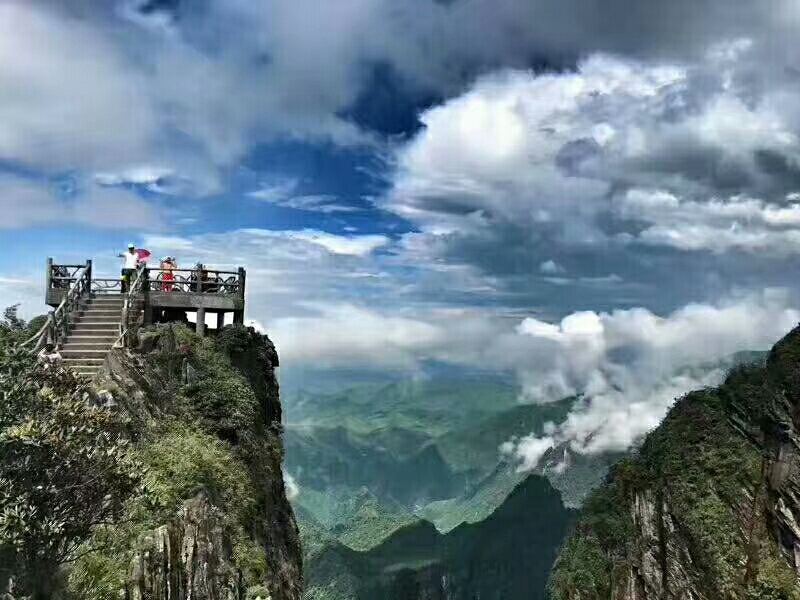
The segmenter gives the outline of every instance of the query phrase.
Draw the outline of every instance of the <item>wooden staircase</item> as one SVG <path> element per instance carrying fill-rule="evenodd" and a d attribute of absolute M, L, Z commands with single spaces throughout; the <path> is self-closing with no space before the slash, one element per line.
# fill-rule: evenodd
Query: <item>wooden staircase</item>
<path fill-rule="evenodd" d="M 119 293 L 111 294 L 92 294 L 82 302 L 79 311 L 74 317 L 74 324 L 66 338 L 60 351 L 64 364 L 77 374 L 92 376 L 96 374 L 102 366 L 105 358 L 119 336 L 121 313 L 125 296 Z"/>

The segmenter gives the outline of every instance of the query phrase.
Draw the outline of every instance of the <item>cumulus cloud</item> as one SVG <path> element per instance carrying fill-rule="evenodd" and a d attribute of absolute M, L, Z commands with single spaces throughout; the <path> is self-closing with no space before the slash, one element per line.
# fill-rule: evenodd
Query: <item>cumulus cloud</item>
<path fill-rule="evenodd" d="M 714 199 L 704 202 L 693 200 L 681 200 L 673 194 L 664 191 L 631 189 L 619 201 L 619 213 L 626 218 L 637 219 L 648 225 L 635 236 L 627 236 L 649 244 L 665 245 L 687 250 L 710 250 L 718 253 L 733 249 L 762 252 L 767 251 L 773 254 L 790 255 L 800 251 L 800 204 L 791 201 L 792 196 L 786 197 L 789 204 L 767 203 L 763 201 L 745 197 L 733 197 L 724 202 Z"/>
<path fill-rule="evenodd" d="M 0 211 L 3 215 L 0 225 L 0 229 L 12 229 L 45 224 L 80 224 L 101 228 L 158 227 L 158 209 L 125 189 L 99 187 L 91 184 L 69 197 L 62 197 L 43 183 L 11 175 L 0 175 Z M 119 215 L 126 215 L 122 221 Z"/>
<path fill-rule="evenodd" d="M 213 165 L 232 165 L 259 141 L 279 135 L 367 144 L 375 140 L 340 116 L 365 92 L 374 64 L 388 64 L 397 71 L 407 88 L 446 97 L 458 93 L 477 75 L 503 67 L 529 68 L 533 57 L 546 64 L 570 63 L 572 59 L 598 51 L 680 60 L 699 56 L 709 44 L 734 36 L 752 38 L 761 55 L 791 62 L 786 54 L 764 50 L 789 47 L 798 26 L 787 0 L 691 3 L 687 0 L 665 6 L 620 1 L 576 0 L 558 4 L 512 0 L 437 2 L 426 0 L 349 0 L 329 6 L 312 0 L 251 2 L 232 0 L 157 5 L 131 0 L 91 4 L 80 0 L 15 0 L 3 3 L 0 21 L 0 84 L 10 92 L 0 102 L 0 156 L 56 168 L 77 166 L 114 172 L 154 161 L 202 183 L 203 192 L 220 185 Z M 499 112 L 500 128 L 512 123 Z"/>
<path fill-rule="evenodd" d="M 590 220 L 603 211 L 617 209 L 608 199 L 616 189 L 656 182 L 698 201 L 724 187 L 726 182 L 707 180 L 708 173 L 692 173 L 692 161 L 707 161 L 707 167 L 719 170 L 727 165 L 731 177 L 740 176 L 740 187 L 766 190 L 768 173 L 757 173 L 757 152 L 784 156 L 792 162 L 800 156 L 800 143 L 781 111 L 766 97 L 750 106 L 732 89 L 708 89 L 711 67 L 645 63 L 595 54 L 581 63 L 576 73 L 535 75 L 511 70 L 483 78 L 469 92 L 423 114 L 424 130 L 398 154 L 398 175 L 386 205 L 408 218 L 426 225 L 465 227 L 502 221 L 521 221 L 529 225 L 555 222 L 564 227 L 566 219 Z"/>
<path fill-rule="evenodd" d="M 513 450 L 527 468 L 533 467 L 547 449 L 567 442 L 575 452 L 590 453 L 626 449 L 660 422 L 676 398 L 691 390 L 718 383 L 724 375 L 724 360 L 739 350 L 765 350 L 799 322 L 800 312 L 792 306 L 786 294 L 775 289 L 711 305 L 691 304 L 662 318 L 643 308 L 600 314 L 589 312 L 570 315 L 556 325 L 527 318 L 518 328 L 520 335 L 528 336 L 549 349 L 548 359 L 521 373 L 526 400 L 543 403 L 569 396 L 585 397 L 559 427 L 552 426 L 544 436 L 529 436 L 504 447 L 505 451 Z"/>
<path fill-rule="evenodd" d="M 420 230 L 405 237 L 403 252 L 418 261 L 473 268 L 511 302 L 536 303 L 537 308 L 566 311 L 644 305 L 662 314 L 692 301 L 710 301 L 741 287 L 795 285 L 794 266 L 774 260 L 798 255 L 797 192 L 800 188 L 800 145 L 796 87 L 766 68 L 759 71 L 760 39 L 739 39 L 706 47 L 692 59 L 641 59 L 594 53 L 581 60 L 574 72 L 536 74 L 528 71 L 507 70 L 486 75 L 460 95 L 422 113 L 423 129 L 397 152 L 392 188 L 377 204 L 413 222 Z"/>

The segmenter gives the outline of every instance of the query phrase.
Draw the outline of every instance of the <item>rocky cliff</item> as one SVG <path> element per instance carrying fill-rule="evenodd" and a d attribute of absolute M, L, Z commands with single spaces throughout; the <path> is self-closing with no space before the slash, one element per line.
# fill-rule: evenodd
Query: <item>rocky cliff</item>
<path fill-rule="evenodd" d="M 254 600 L 298 600 L 302 593 L 302 563 L 298 529 L 285 493 L 282 471 L 281 409 L 275 372 L 279 360 L 270 339 L 242 326 L 225 327 L 215 338 L 199 338 L 183 326 L 166 325 L 142 332 L 135 351 L 114 350 L 107 358 L 104 373 L 94 384 L 98 401 L 126 415 L 134 460 L 141 465 L 141 484 L 136 494 L 127 499 L 120 518 L 108 526 L 98 527 L 69 571 L 69 592 L 83 599 L 121 597 L 132 600 Z"/>
<path fill-rule="evenodd" d="M 591 494 L 584 505 L 580 519 L 559 553 L 549 584 L 551 599 L 562 600 L 605 598 L 616 600 L 672 599 L 702 600 L 725 599 L 785 600 L 800 599 L 800 331 L 798 327 L 774 346 L 765 363 L 735 368 L 719 388 L 696 391 L 678 400 L 662 424 L 649 434 L 636 456 L 619 462 L 610 473 L 605 484 Z"/>

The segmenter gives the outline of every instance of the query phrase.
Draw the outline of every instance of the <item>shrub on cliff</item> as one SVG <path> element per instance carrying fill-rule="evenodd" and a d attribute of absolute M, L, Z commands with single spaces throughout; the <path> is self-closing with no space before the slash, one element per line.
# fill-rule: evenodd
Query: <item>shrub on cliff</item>
<path fill-rule="evenodd" d="M 127 443 L 121 432 L 125 424 L 121 416 L 106 409 L 88 406 L 86 401 L 87 383 L 62 369 L 46 368 L 24 351 L 6 342 L 0 345 L 0 516 L 0 552 L 4 559 L 0 565 L 0 583 L 13 576 L 19 594 L 32 596 L 35 600 L 49 598 L 62 566 L 74 557 L 75 550 L 91 533 L 95 525 L 112 519 L 119 514 L 123 500 L 134 490 L 138 466 L 129 460 Z"/>

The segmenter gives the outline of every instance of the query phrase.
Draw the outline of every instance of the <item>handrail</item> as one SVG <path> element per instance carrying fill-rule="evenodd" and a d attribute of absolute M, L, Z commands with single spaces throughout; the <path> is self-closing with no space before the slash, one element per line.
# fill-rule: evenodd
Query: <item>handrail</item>
<path fill-rule="evenodd" d="M 121 313 L 119 329 L 119 336 L 112 346 L 115 348 L 126 347 L 126 339 L 131 329 L 131 308 L 135 308 L 135 304 L 139 299 L 138 297 L 142 289 L 143 285 L 148 269 L 145 263 L 137 267 L 137 273 L 136 277 L 125 296 Z"/>
<path fill-rule="evenodd" d="M 75 274 L 75 279 L 57 308 L 49 313 L 46 321 L 37 333 L 32 336 L 27 340 L 20 344 L 20 348 L 26 348 L 36 340 L 36 344 L 31 348 L 31 354 L 36 354 L 49 340 L 58 348 L 66 335 L 71 315 L 75 312 L 82 297 L 90 292 L 91 280 L 91 261 L 87 261 Z"/>

